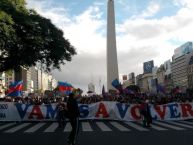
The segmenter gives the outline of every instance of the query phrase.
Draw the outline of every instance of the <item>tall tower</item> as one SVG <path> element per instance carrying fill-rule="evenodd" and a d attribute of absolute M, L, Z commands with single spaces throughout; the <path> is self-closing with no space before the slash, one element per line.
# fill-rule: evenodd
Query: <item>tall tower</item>
<path fill-rule="evenodd" d="M 115 18 L 114 5 L 114 1 L 112 0 L 108 0 L 107 17 L 107 90 L 114 89 L 111 83 L 114 79 L 119 79 L 118 70 L 117 52 L 116 47 L 116 42 L 115 25 Z"/>

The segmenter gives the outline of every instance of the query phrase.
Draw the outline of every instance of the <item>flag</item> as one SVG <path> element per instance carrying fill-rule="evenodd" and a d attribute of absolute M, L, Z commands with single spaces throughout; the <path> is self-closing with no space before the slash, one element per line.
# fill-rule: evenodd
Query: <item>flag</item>
<path fill-rule="evenodd" d="M 161 92 L 165 94 L 166 94 L 165 88 L 159 84 L 157 86 L 157 92 Z"/>
<path fill-rule="evenodd" d="M 73 89 L 73 87 L 70 83 L 64 82 L 58 82 L 58 85 L 59 91 L 67 95 L 70 95 L 68 94 L 72 93 Z"/>
<path fill-rule="evenodd" d="M 16 97 L 21 97 L 22 96 L 23 82 L 24 81 L 18 81 L 10 84 L 7 96 Z"/>
<path fill-rule="evenodd" d="M 117 80 L 119 79 L 116 79 L 111 82 L 113 83 L 111 83 L 114 88 L 118 89 L 120 85 L 119 81 Z"/>
<path fill-rule="evenodd" d="M 116 80 L 113 80 L 111 84 L 112 84 L 112 86 L 118 90 L 121 95 L 123 93 L 123 89 L 121 84 L 118 79 L 114 79 Z"/>

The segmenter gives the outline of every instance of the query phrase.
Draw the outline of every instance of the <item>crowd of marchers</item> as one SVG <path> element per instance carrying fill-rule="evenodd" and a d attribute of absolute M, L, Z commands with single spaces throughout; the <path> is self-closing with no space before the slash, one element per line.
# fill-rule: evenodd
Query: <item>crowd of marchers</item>
<path fill-rule="evenodd" d="M 184 93 L 162 95 L 158 94 L 154 94 L 140 93 L 140 94 L 120 95 L 104 94 L 106 95 L 98 95 L 94 94 L 94 95 L 88 97 L 87 95 L 81 96 L 77 99 L 78 103 L 83 104 L 90 104 L 99 102 L 104 101 L 111 101 L 123 103 L 132 104 L 139 104 L 147 100 L 152 104 L 159 105 L 176 102 L 177 103 L 193 102 L 193 95 Z M 40 105 L 48 104 L 57 103 L 61 100 L 64 102 L 67 102 L 68 98 L 67 94 L 62 96 L 37 96 L 17 97 L 8 97 L 0 98 L 0 101 L 3 102 L 16 102 L 25 104 Z"/>

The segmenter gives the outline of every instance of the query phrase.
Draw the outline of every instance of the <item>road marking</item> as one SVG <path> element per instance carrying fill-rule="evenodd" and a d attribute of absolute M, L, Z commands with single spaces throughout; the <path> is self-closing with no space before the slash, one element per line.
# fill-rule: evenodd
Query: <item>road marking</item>
<path fill-rule="evenodd" d="M 185 123 L 191 125 L 193 125 L 193 122 L 185 121 L 180 121 L 178 122 Z"/>
<path fill-rule="evenodd" d="M 173 122 L 167 121 L 168 123 L 181 126 L 184 127 L 193 129 L 193 126 L 187 125 L 188 124 L 184 124 L 177 122 Z"/>
<path fill-rule="evenodd" d="M 58 123 L 53 123 L 45 130 L 43 131 L 45 132 L 54 132 L 58 126 Z"/>
<path fill-rule="evenodd" d="M 23 123 L 19 125 L 10 129 L 5 131 L 7 133 L 13 133 L 31 124 L 32 123 Z"/>
<path fill-rule="evenodd" d="M 17 123 L 7 123 L 9 124 L 5 124 L 1 126 L 0 125 L 0 130 L 2 130 L 15 124 Z"/>
<path fill-rule="evenodd" d="M 164 131 L 169 129 L 163 128 L 162 127 L 152 124 L 151 123 L 151 128 L 156 129 L 154 130 Z"/>
<path fill-rule="evenodd" d="M 175 130 L 184 130 L 186 129 L 182 128 L 168 124 L 161 122 L 156 121 L 156 122 L 153 123 L 156 124 L 166 127 L 171 128 Z"/>
<path fill-rule="evenodd" d="M 84 122 L 80 123 L 82 124 L 82 130 L 85 131 L 93 131 L 93 130 L 90 125 L 89 122 Z"/>
<path fill-rule="evenodd" d="M 121 131 L 129 131 L 131 130 L 127 128 L 117 122 L 110 122 L 110 124 L 114 126 L 116 128 Z"/>
<path fill-rule="evenodd" d="M 149 130 L 143 127 L 132 122 L 125 122 L 126 124 L 140 131 L 149 131 Z"/>
<path fill-rule="evenodd" d="M 44 123 L 40 123 L 36 124 L 35 126 L 33 126 L 25 131 L 25 133 L 32 133 L 36 131 L 42 127 L 42 126 L 46 124 Z"/>
<path fill-rule="evenodd" d="M 96 123 L 101 130 L 104 131 L 112 131 L 107 125 L 102 122 L 96 122 Z"/>
<path fill-rule="evenodd" d="M 71 125 L 68 121 L 68 123 L 66 123 L 66 125 L 64 129 L 64 132 L 70 132 L 72 129 Z"/>
<path fill-rule="evenodd" d="M 156 130 L 163 131 L 167 130 L 169 129 L 163 128 L 162 127 L 152 124 L 150 124 L 151 127 L 149 128 L 152 128 Z M 143 122 L 140 122 L 141 125 L 143 125 Z"/>

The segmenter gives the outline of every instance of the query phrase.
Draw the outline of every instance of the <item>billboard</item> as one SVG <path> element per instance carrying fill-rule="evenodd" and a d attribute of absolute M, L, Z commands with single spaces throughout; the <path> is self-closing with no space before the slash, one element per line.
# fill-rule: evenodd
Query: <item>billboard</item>
<path fill-rule="evenodd" d="M 152 70 L 154 66 L 154 61 L 152 59 L 151 61 L 145 62 L 144 61 L 143 66 L 144 74 L 151 73 L 152 73 Z"/>
<path fill-rule="evenodd" d="M 185 54 L 192 52 L 193 48 L 192 42 L 188 42 L 179 47 L 174 50 L 174 54 L 173 59 L 175 59 Z"/>

